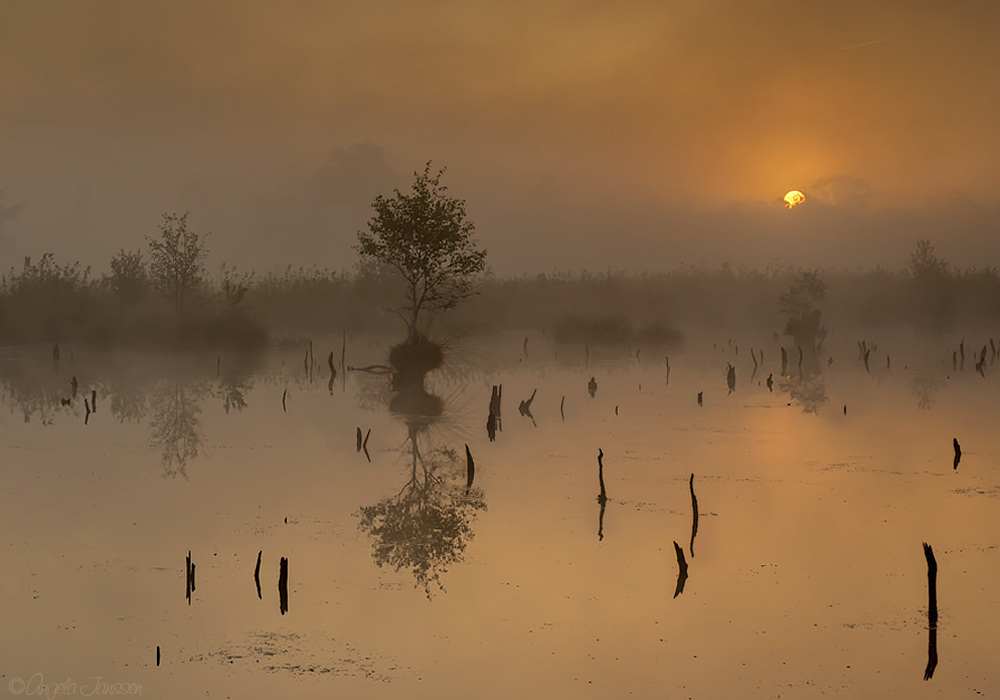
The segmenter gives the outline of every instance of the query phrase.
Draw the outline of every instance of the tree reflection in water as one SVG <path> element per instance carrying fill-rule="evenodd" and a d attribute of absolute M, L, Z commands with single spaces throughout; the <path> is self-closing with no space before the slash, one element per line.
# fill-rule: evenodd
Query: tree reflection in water
<path fill-rule="evenodd" d="M 165 476 L 175 477 L 180 475 L 187 479 L 186 469 L 187 463 L 199 455 L 204 435 L 204 430 L 200 421 L 201 402 L 207 392 L 206 385 L 175 380 L 159 385 L 150 396 L 151 418 L 151 446 L 160 451 Z"/>
<path fill-rule="evenodd" d="M 794 403 L 802 407 L 804 413 L 817 413 L 820 408 L 828 402 L 824 376 L 819 359 L 818 353 L 806 349 L 802 354 L 802 361 L 792 373 L 784 377 L 779 383 L 780 388 L 787 392 Z"/>
<path fill-rule="evenodd" d="M 374 562 L 380 567 L 389 566 L 398 571 L 408 568 L 429 599 L 434 588 L 444 591 L 441 576 L 453 565 L 462 561 L 468 544 L 474 537 L 472 525 L 478 511 L 486 509 L 485 496 L 480 488 L 467 488 L 466 473 L 455 450 L 420 446 L 429 439 L 431 426 L 442 414 L 443 400 L 425 390 L 424 381 L 427 373 L 441 365 L 441 349 L 424 337 L 393 347 L 390 357 L 393 372 L 390 382 L 394 394 L 389 401 L 389 409 L 402 418 L 407 428 L 407 437 L 403 448 L 409 459 L 410 475 L 398 493 L 358 510 L 359 528 L 367 533 L 372 541 Z"/>
<path fill-rule="evenodd" d="M 135 382 L 118 381 L 112 384 L 108 390 L 110 409 L 111 413 L 122 423 L 134 422 L 139 425 L 148 413 L 148 403 L 146 389 Z"/>
<path fill-rule="evenodd" d="M 444 591 L 440 578 L 452 565 L 462 561 L 467 546 L 474 536 L 472 524 L 478 511 L 486 509 L 485 497 L 481 489 L 474 487 L 466 490 L 463 471 L 456 451 L 443 449 L 421 450 L 420 438 L 427 433 L 409 421 L 406 448 L 411 458 L 409 478 L 397 494 L 358 509 L 359 527 L 369 535 L 373 544 L 373 559 L 378 566 L 392 566 L 396 571 L 410 569 L 417 585 L 422 587 L 429 599 L 432 595 L 432 585 Z"/>
<path fill-rule="evenodd" d="M 917 406 L 919 410 L 930 410 L 935 400 L 937 394 L 946 384 L 946 380 L 941 375 L 915 375 L 912 380 L 911 390 L 917 401 Z"/>

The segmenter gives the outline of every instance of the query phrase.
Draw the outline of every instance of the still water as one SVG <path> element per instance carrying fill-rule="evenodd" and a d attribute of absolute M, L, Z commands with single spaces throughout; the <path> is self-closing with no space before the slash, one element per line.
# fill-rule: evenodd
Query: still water
<path fill-rule="evenodd" d="M 984 373 L 953 369 L 950 339 L 916 342 L 911 337 L 881 340 L 866 372 L 853 338 L 847 338 L 800 375 L 794 355 L 781 377 L 779 341 L 698 337 L 671 351 L 555 346 L 539 335 L 525 348 L 522 338 L 453 341 L 445 367 L 427 376 L 427 390 L 442 401 L 440 416 L 394 414 L 387 375 L 340 369 L 332 384 L 326 356 L 341 340 L 317 343 L 311 361 L 300 345 L 253 358 L 109 356 L 65 349 L 57 367 L 43 348 L 6 351 L 0 359 L 2 482 L 0 493 L 0 596 L 4 602 L 0 689 L 7 694 L 71 680 L 79 696 L 97 683 L 140 685 L 143 697 L 296 698 L 467 697 L 471 698 L 986 697 L 1000 693 L 1000 485 L 996 431 L 1000 392 L 988 358 Z M 923 542 L 931 544 L 937 563 L 936 665 L 929 671 L 928 577 Z M 347 365 L 384 364 L 389 339 L 347 338 Z M 502 385 L 501 419 L 493 441 L 487 433 L 492 386 Z M 280 559 L 287 558 L 287 613 L 279 593 Z M 961 442 L 962 461 L 954 470 L 953 438 Z M 196 569 L 187 598 L 187 553 Z M 728 363 L 735 367 L 735 391 L 727 390 Z M 600 501 L 599 450 L 607 499 Z M 465 445 L 475 461 L 470 487 Z M 517 407 L 537 391 L 523 415 Z"/>

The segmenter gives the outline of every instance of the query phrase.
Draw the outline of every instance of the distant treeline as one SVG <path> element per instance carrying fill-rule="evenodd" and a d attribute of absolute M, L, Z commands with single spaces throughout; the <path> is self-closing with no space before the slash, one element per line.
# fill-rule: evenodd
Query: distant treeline
<path fill-rule="evenodd" d="M 242 273 L 224 266 L 214 280 L 202 271 L 189 277 L 182 291 L 139 252 L 122 251 L 111 261 L 110 270 L 96 277 L 77 263 L 59 263 L 50 253 L 25 263 L 0 279 L 0 344 L 73 341 L 106 346 L 209 347 L 252 348 L 287 337 L 332 335 L 341 332 L 402 332 L 402 323 L 390 310 L 400 305 L 402 291 L 397 279 L 384 271 L 370 269 L 336 272 L 314 268 L 287 269 L 283 274 Z M 803 271 L 794 268 L 738 269 L 725 266 L 715 269 L 686 268 L 663 274 L 567 273 L 481 279 L 478 295 L 434 322 L 444 329 L 480 333 L 512 331 L 544 332 L 564 342 L 671 344 L 688 330 L 749 329 L 783 331 L 785 324 L 778 301 Z M 913 328 L 931 331 L 994 326 L 1000 321 L 1000 272 L 994 267 L 959 271 L 937 257 L 929 243 L 922 240 L 908 262 L 897 270 L 817 272 L 825 287 L 822 312 L 825 325 L 832 328 Z"/>

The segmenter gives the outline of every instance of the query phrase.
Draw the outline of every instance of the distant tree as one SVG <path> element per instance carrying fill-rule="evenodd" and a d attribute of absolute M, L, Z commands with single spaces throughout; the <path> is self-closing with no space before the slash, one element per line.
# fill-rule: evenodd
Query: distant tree
<path fill-rule="evenodd" d="M 815 271 L 806 271 L 797 276 L 788 290 L 779 296 L 779 309 L 786 317 L 785 334 L 793 338 L 798 346 L 813 353 L 817 352 L 826 336 L 826 331 L 821 324 L 822 310 L 824 302 L 826 286 Z"/>
<path fill-rule="evenodd" d="M 233 308 L 237 307 L 243 300 L 250 286 L 253 282 L 253 273 L 241 273 L 234 267 L 223 264 L 221 267 L 221 288 L 228 307 Z"/>
<path fill-rule="evenodd" d="M 110 264 L 111 270 L 110 285 L 114 294 L 123 302 L 132 303 L 142 298 L 148 292 L 149 280 L 145 262 L 141 250 L 129 251 L 122 249 L 111 260 Z"/>
<path fill-rule="evenodd" d="M 910 256 L 909 269 L 911 276 L 915 279 L 929 278 L 936 279 L 946 277 L 950 274 L 948 262 L 938 257 L 934 247 L 928 239 L 919 239 L 917 243 L 917 248 Z"/>
<path fill-rule="evenodd" d="M 178 316 L 183 314 L 185 301 L 192 291 L 203 282 L 204 262 L 207 252 L 205 245 L 205 238 L 190 230 L 187 223 L 188 213 L 182 215 L 165 214 L 159 227 L 160 233 L 158 238 L 147 237 L 150 250 L 149 272 L 154 287 L 174 304 Z"/>
<path fill-rule="evenodd" d="M 474 224 L 467 220 L 464 201 L 448 196 L 446 187 L 439 183 L 444 170 L 432 175 L 429 161 L 422 174 L 416 172 L 411 192 L 406 195 L 397 189 L 392 197 L 377 196 L 372 205 L 376 213 L 369 222 L 367 231 L 359 231 L 356 249 L 363 261 L 370 259 L 391 267 L 400 274 L 407 286 L 407 305 L 393 310 L 407 325 L 410 342 L 416 342 L 421 312 L 426 309 L 446 310 L 454 308 L 459 302 L 474 294 L 473 284 L 475 276 L 485 269 L 486 250 L 479 250 L 473 237 Z"/>
<path fill-rule="evenodd" d="M 909 300 L 911 321 L 917 326 L 941 329 L 948 324 L 954 310 L 955 278 L 948 262 L 938 256 L 933 245 L 926 239 L 919 239 L 915 250 L 910 256 L 908 271 L 911 279 L 912 291 Z"/>

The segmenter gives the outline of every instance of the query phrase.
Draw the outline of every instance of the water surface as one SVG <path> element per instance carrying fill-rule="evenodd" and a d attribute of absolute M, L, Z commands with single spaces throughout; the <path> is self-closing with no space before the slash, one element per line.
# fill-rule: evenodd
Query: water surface
<path fill-rule="evenodd" d="M 992 368 L 952 370 L 949 341 L 883 338 L 866 371 L 851 337 L 800 377 L 794 356 L 782 378 L 777 340 L 711 338 L 692 338 L 666 362 L 663 351 L 555 346 L 533 335 L 526 355 L 522 337 L 454 342 L 445 368 L 429 375 L 427 389 L 444 402 L 441 416 L 394 415 L 386 375 L 341 371 L 331 386 L 325 356 L 340 340 L 317 344 L 312 364 L 298 346 L 252 358 L 103 356 L 79 350 L 55 368 L 42 349 L 8 351 L 0 361 L 3 488 L 0 492 L 0 546 L 5 564 L 0 590 L 6 605 L 1 688 L 16 678 L 139 683 L 147 697 L 762 697 L 962 697 L 995 693 L 1000 643 L 1000 518 L 995 429 L 999 393 Z M 928 580 L 922 542 L 932 545 L 938 564 L 937 666 L 928 680 Z M 391 339 L 350 338 L 347 364 L 383 364 Z M 491 442 L 486 425 L 492 385 L 503 385 L 501 428 Z M 288 558 L 288 611 L 281 612 L 278 583 L 280 558 Z M 196 569 L 194 593 L 185 597 L 185 558 L 190 550 Z M 677 548 L 682 550 L 688 574 L 679 593 Z M 474 483 L 467 489 L 466 444 L 475 461 Z M 749 345 L 765 351 L 754 379 Z M 726 389 L 726 363 L 736 366 L 736 390 Z M 960 467 L 953 470 L 953 437 L 963 445 Z M 608 500 L 599 502 L 598 451 Z M 367 455 L 356 446 L 358 428 L 368 437 Z M 537 389 L 528 417 L 517 409 Z M 86 416 L 91 391 L 97 391 L 96 412 Z M 693 541 L 693 486 L 699 515 Z M 260 551 L 260 598 L 253 578 Z"/>

